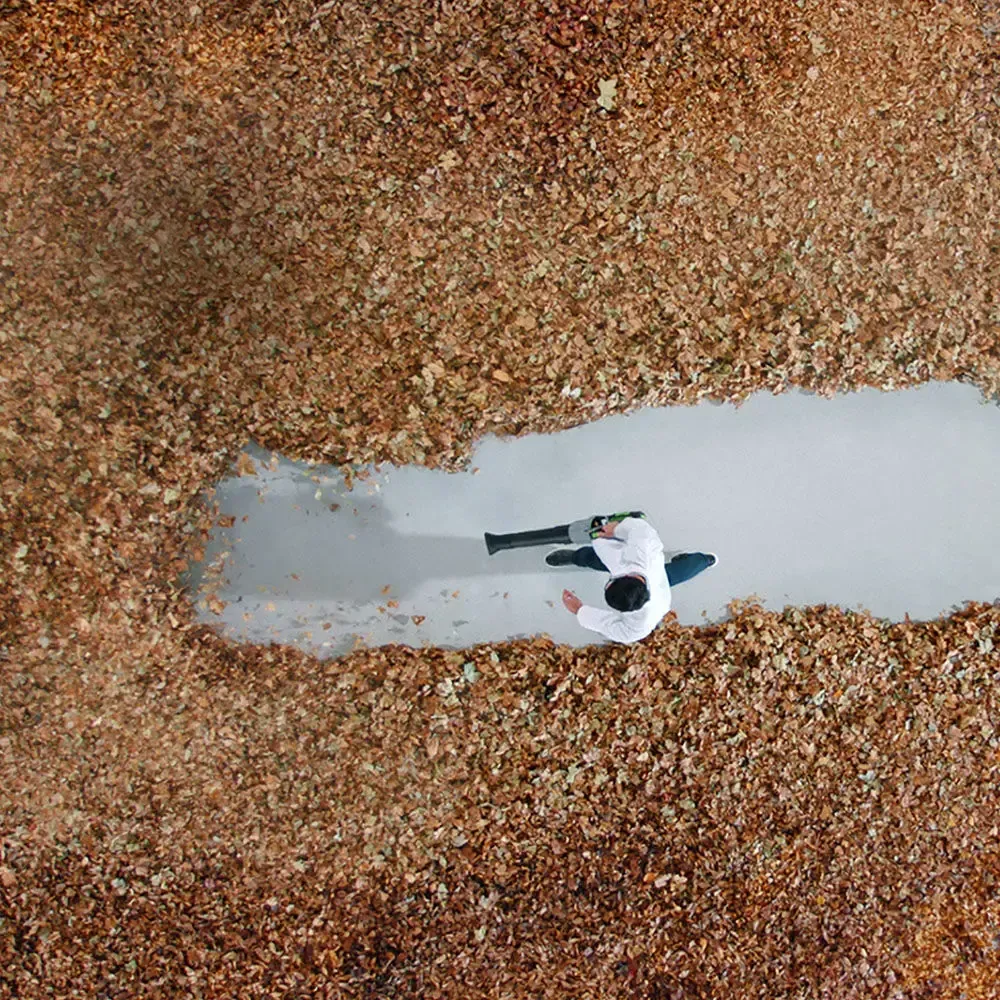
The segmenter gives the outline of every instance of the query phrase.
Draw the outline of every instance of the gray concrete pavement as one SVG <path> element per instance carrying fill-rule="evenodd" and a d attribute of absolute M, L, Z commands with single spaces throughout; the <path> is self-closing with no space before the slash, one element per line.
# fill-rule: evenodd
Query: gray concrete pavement
<path fill-rule="evenodd" d="M 249 445 L 258 474 L 228 479 L 216 486 L 220 509 L 237 517 L 231 529 L 219 529 L 189 581 L 193 591 L 205 584 L 208 564 L 222 566 L 214 591 L 226 605 L 218 615 L 198 596 L 199 615 L 234 639 L 295 644 L 323 656 L 341 655 L 356 643 L 461 646 L 541 633 L 576 647 L 604 641 L 581 628 L 561 604 L 561 590 L 568 585 L 587 603 L 602 604 L 604 574 L 545 566 L 546 547 L 487 554 L 482 534 L 545 527 L 597 512 L 642 508 L 670 551 L 715 551 L 720 564 L 673 590 L 673 608 L 682 624 L 721 620 L 731 599 L 757 596 L 768 608 L 825 603 L 863 609 L 894 620 L 935 618 L 968 601 L 1000 599 L 1000 407 L 984 403 L 977 389 L 950 382 L 889 393 L 870 390 L 829 399 L 798 393 L 755 396 L 741 407 L 712 405 L 639 411 L 554 434 L 480 441 L 468 472 L 452 474 L 415 467 L 382 466 L 348 492 L 337 470 L 295 464 Z"/>

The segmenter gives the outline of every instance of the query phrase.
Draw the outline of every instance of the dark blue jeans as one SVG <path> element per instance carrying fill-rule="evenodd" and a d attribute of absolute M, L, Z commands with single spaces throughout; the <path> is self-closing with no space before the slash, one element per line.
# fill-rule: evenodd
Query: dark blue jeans
<path fill-rule="evenodd" d="M 710 557 L 703 553 L 684 553 L 676 556 L 671 562 L 665 564 L 669 585 L 673 586 L 690 580 L 713 564 Z M 573 563 L 578 566 L 606 572 L 610 572 L 597 555 L 592 545 L 575 549 Z"/>

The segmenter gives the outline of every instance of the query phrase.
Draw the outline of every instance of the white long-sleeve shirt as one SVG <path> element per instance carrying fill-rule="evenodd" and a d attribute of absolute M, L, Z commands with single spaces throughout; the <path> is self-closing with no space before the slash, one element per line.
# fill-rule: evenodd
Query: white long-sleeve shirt
<path fill-rule="evenodd" d="M 664 549 L 658 534 L 644 519 L 626 518 L 616 525 L 614 538 L 596 538 L 593 543 L 596 554 L 609 569 L 612 577 L 636 573 L 645 576 L 650 594 L 649 600 L 638 611 L 620 612 L 608 607 L 600 608 L 584 605 L 577 611 L 576 617 L 582 626 L 616 642 L 629 643 L 639 641 L 651 633 L 670 609 L 671 598 L 664 560 Z"/>

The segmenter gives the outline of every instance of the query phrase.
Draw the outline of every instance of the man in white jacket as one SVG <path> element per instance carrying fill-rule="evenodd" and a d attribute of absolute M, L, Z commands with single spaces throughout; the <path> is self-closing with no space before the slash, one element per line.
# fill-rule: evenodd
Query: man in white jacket
<path fill-rule="evenodd" d="M 686 581 L 716 563 L 716 555 L 709 553 L 684 553 L 665 564 L 663 546 L 658 534 L 643 518 L 627 517 L 620 521 L 606 523 L 592 545 L 573 550 L 560 550 L 549 554 L 545 561 L 552 566 L 572 565 L 610 572 L 611 578 L 605 588 L 605 599 L 610 609 L 587 606 L 571 591 L 565 589 L 562 596 L 564 606 L 575 615 L 582 626 L 618 643 L 631 643 L 643 639 L 654 630 L 671 606 L 670 585 Z"/>

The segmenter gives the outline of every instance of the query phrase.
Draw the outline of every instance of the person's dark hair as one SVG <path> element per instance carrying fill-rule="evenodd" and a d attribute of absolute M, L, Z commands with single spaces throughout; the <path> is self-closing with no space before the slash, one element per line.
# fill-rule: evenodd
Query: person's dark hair
<path fill-rule="evenodd" d="M 626 612 L 638 610 L 648 601 L 650 596 L 648 588 L 644 581 L 635 577 L 624 576 L 613 579 L 605 591 L 605 599 L 609 606 L 621 612 Z"/>

